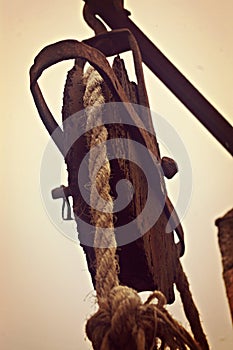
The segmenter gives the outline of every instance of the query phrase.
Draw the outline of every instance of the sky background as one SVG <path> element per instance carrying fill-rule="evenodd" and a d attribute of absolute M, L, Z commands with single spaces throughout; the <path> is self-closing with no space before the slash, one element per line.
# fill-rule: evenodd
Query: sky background
<path fill-rule="evenodd" d="M 42 157 L 49 138 L 39 118 L 29 90 L 29 70 L 35 56 L 44 46 L 62 39 L 72 38 L 82 40 L 93 35 L 82 18 L 83 1 L 46 1 L 34 2 L 26 0 L 1 1 L 0 21 L 1 49 L 1 144 L 1 212 L 2 220 L 0 257 L 0 348 L 4 350 L 64 350 L 91 349 L 90 343 L 85 339 L 84 325 L 88 317 L 95 310 L 95 300 L 82 249 L 71 240 L 62 235 L 47 215 L 41 198 L 40 181 L 40 169 Z M 231 157 L 190 113 L 164 86 L 148 69 L 144 67 L 147 89 L 152 110 L 165 117 L 182 139 L 191 160 L 193 181 L 192 196 L 186 215 L 182 219 L 186 242 L 186 254 L 181 260 L 189 279 L 193 296 L 199 310 L 203 326 L 213 350 L 229 350 L 233 345 L 231 322 L 222 275 L 222 267 L 217 238 L 217 229 L 214 224 L 215 219 L 226 213 L 232 206 L 233 189 L 232 184 L 233 167 Z M 224 0 L 220 2 L 207 0 L 203 1 L 166 0 L 160 1 L 139 1 L 127 0 L 124 7 L 132 12 L 132 18 L 159 48 L 228 120 L 232 122 L 233 92 L 232 88 L 233 40 L 232 14 L 233 6 L 232 1 Z M 39 81 L 49 104 L 57 120 L 61 120 L 62 93 L 67 69 L 73 65 L 69 62 L 50 69 Z M 176 303 L 169 308 L 175 317 L 187 326 L 178 297 Z M 172 179 L 168 188 L 170 197 L 176 202 L 179 177 Z M 61 218 L 61 203 L 53 203 L 58 209 L 57 215 Z M 175 159 L 179 160 L 179 154 L 172 154 Z M 54 187 L 61 185 L 57 182 Z"/>

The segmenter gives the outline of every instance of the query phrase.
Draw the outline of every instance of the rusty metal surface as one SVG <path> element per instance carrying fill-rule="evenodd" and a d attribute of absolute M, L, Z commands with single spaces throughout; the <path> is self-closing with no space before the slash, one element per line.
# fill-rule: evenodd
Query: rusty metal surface
<path fill-rule="evenodd" d="M 233 155 L 233 128 L 221 114 L 210 103 L 166 57 L 128 17 L 129 13 L 123 6 L 123 1 L 117 0 L 85 0 L 86 3 L 91 10 L 93 15 L 98 14 L 110 28 L 114 29 L 127 28 L 133 33 L 137 41 L 141 51 L 143 61 L 152 71 L 170 90 L 191 112 L 208 130 L 222 145 L 225 149 Z"/>
<path fill-rule="evenodd" d="M 43 97 L 37 81 L 45 69 L 55 64 L 64 60 L 71 59 L 82 58 L 88 61 L 100 74 L 107 83 L 110 89 L 117 97 L 117 101 L 123 103 L 126 101 L 125 107 L 128 112 L 133 124 L 138 127 L 148 149 L 150 149 L 157 158 L 159 157 L 157 145 L 147 137 L 147 133 L 144 129 L 144 126 L 140 118 L 131 105 L 126 103 L 129 102 L 122 87 L 119 83 L 108 62 L 104 54 L 98 50 L 75 40 L 64 40 L 48 46 L 46 47 L 38 54 L 30 71 L 30 77 L 31 91 L 36 105 L 42 120 L 51 135 L 58 125 L 52 115 Z M 52 127 L 48 128 L 48 124 L 52 124 Z M 65 149 L 61 152 L 65 155 Z M 61 132 L 61 136 L 63 139 L 62 130 Z"/>
<path fill-rule="evenodd" d="M 86 44 L 97 49 L 103 53 L 106 57 L 111 56 L 118 55 L 124 52 L 128 51 L 132 51 L 135 70 L 138 86 L 138 92 L 139 96 L 138 103 L 144 106 L 149 107 L 149 102 L 145 85 L 144 76 L 142 66 L 142 59 L 140 50 L 134 36 L 132 34 L 128 29 L 121 29 L 117 30 L 114 30 L 110 32 L 105 32 L 83 41 Z"/>

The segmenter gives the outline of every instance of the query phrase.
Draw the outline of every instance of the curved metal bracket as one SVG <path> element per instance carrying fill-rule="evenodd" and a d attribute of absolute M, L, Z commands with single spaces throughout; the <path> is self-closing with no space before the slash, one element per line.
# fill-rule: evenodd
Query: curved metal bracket
<path fill-rule="evenodd" d="M 123 29 L 114 30 L 109 32 L 103 33 L 83 41 L 85 43 L 90 46 L 95 48 L 102 52 L 106 57 L 117 55 L 124 52 L 128 51 L 132 51 L 137 81 L 139 93 L 139 104 L 149 108 L 149 103 L 148 96 L 146 90 L 144 76 L 142 66 L 142 60 L 141 53 L 139 47 L 135 38 L 132 34 L 128 29 L 123 28 Z"/>
<path fill-rule="evenodd" d="M 91 10 L 90 6 L 86 3 L 85 4 L 83 10 L 83 16 L 87 24 L 94 30 L 95 34 L 96 35 L 97 35 L 103 32 L 107 32 L 107 29 L 103 23 L 96 17 L 95 13 Z"/>
<path fill-rule="evenodd" d="M 37 81 L 44 70 L 53 65 L 64 60 L 82 58 L 88 61 L 99 73 L 107 83 L 110 89 L 117 97 L 118 101 L 123 103 L 126 102 L 125 107 L 133 121 L 134 124 L 140 128 L 140 132 L 148 148 L 159 158 L 158 150 L 152 142 L 149 142 L 141 120 L 135 111 L 130 105 L 125 93 L 108 62 L 104 54 L 95 48 L 84 43 L 73 40 L 65 40 L 50 45 L 41 50 L 35 59 L 34 64 L 30 70 L 30 85 L 32 94 L 37 108 L 41 118 L 49 133 L 53 137 L 55 142 L 64 156 L 66 151 L 63 148 L 63 139 L 64 137 L 62 129 L 59 127 L 45 101 Z M 115 31 L 110 35 L 118 35 L 119 33 L 128 38 L 128 47 L 134 47 L 133 53 L 134 55 L 137 79 L 141 88 L 140 99 L 140 103 L 145 106 L 148 106 L 148 100 L 146 92 L 140 58 L 140 52 L 136 50 L 133 37 L 128 30 L 123 31 Z M 100 41 L 96 41 L 97 46 L 99 45 L 103 46 L 103 42 L 106 37 L 104 33 L 100 38 L 96 37 L 91 40 L 101 39 Z"/>

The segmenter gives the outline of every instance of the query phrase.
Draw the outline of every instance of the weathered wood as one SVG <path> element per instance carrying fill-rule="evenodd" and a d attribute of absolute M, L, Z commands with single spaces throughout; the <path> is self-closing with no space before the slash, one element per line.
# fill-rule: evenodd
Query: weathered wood
<path fill-rule="evenodd" d="M 223 274 L 228 300 L 231 312 L 232 320 L 233 322 L 233 208 L 228 213 L 221 218 L 217 219 L 216 224 L 218 228 L 218 240 L 221 253 L 222 256 Z"/>
<path fill-rule="evenodd" d="M 148 290 L 158 289 L 162 291 L 167 298 L 168 302 L 174 302 L 173 284 L 175 280 L 175 273 L 177 258 L 177 252 L 174 240 L 173 233 L 166 234 L 167 217 L 165 211 L 162 211 L 161 215 L 154 225 L 143 237 L 130 244 L 124 246 L 119 249 L 119 259 L 121 268 L 119 277 L 123 284 L 129 285 L 130 282 L 135 289 L 135 283 L 137 280 L 136 289 L 141 290 Z M 116 160 L 112 165 L 112 170 L 115 175 L 112 179 L 112 187 L 114 188 L 122 173 L 132 183 L 135 193 L 131 206 L 117 216 L 117 222 L 124 224 L 129 220 L 139 215 L 145 204 L 147 199 L 147 189 L 148 185 L 143 170 L 140 169 L 132 162 L 120 160 L 116 166 Z M 129 81 L 123 60 L 118 57 L 114 59 L 113 69 L 129 100 L 133 103 L 139 103 L 138 96 L 138 88 L 136 84 Z M 135 135 L 137 141 L 143 144 L 143 140 L 133 127 L 128 127 L 124 126 L 117 130 L 115 126 L 110 127 L 109 133 L 111 138 L 123 137 L 123 138 L 135 140 Z M 154 193 L 155 201 L 155 206 L 150 209 L 156 215 L 156 207 L 159 203 L 159 192 L 161 187 L 159 175 L 156 168 L 154 166 L 154 180 L 157 184 L 156 188 L 158 192 Z M 151 138 L 157 148 L 157 143 L 154 136 L 148 134 L 148 138 Z M 130 153 L 137 151 L 130 145 Z M 152 119 L 146 122 L 152 127 Z M 159 158 L 159 149 L 156 154 Z"/>
<path fill-rule="evenodd" d="M 117 252 L 120 268 L 119 277 L 120 283 L 131 287 L 139 291 L 159 289 L 164 293 L 169 303 L 174 301 L 173 285 L 176 277 L 176 268 L 179 254 L 174 240 L 173 233 L 166 233 L 166 227 L 170 211 L 163 210 L 159 218 L 150 230 L 140 238 L 128 244 L 118 247 Z M 135 163 L 122 159 L 115 159 L 110 161 L 111 169 L 111 179 L 110 183 L 112 197 L 116 196 L 116 185 L 118 181 L 125 178 L 130 181 L 135 190 L 133 200 L 126 208 L 115 214 L 116 222 L 115 226 L 123 226 L 138 216 L 144 207 L 147 199 L 147 182 L 145 174 Z M 80 164 L 87 151 L 86 137 L 82 137 L 73 144 L 66 157 L 69 187 L 73 197 L 73 208 L 76 218 L 80 241 L 82 242 L 82 237 L 87 233 L 82 225 L 82 220 L 91 224 L 90 208 L 81 196 L 80 189 L 78 185 L 78 173 Z M 82 80 L 83 66 L 82 61 L 76 61 L 75 67 L 69 72 L 64 92 L 63 111 L 63 120 L 83 108 L 83 96 L 85 88 Z M 118 57 L 113 62 L 113 70 L 124 90 L 129 101 L 135 104 L 139 102 L 137 85 L 129 81 L 123 60 Z M 122 139 L 135 140 L 146 146 L 139 130 L 135 127 L 119 124 L 106 125 L 110 139 Z M 82 245 L 85 252 L 89 270 L 91 274 L 93 283 L 95 286 L 95 256 L 94 247 Z M 113 102 L 117 100 L 105 82 L 101 86 L 106 102 Z M 154 204 L 151 208 L 151 214 L 155 215 L 160 201 L 159 196 L 163 196 L 163 193 L 154 192 Z M 154 135 L 147 134 L 148 143 L 153 144 L 156 155 L 160 160 L 158 146 Z M 156 189 L 161 188 L 161 179 L 154 166 L 154 180 L 157 184 Z M 64 129 L 65 139 L 70 137 L 72 126 L 68 124 Z M 136 157 L 134 148 L 130 145 L 128 151 Z M 122 147 L 116 140 L 113 147 Z M 152 128 L 152 120 L 147 120 L 148 126 Z M 89 178 L 88 169 L 86 169 L 87 183 Z M 116 150 L 109 149 L 110 154 Z"/>
<path fill-rule="evenodd" d="M 83 158 L 87 152 L 87 143 L 85 133 L 77 139 L 67 153 L 65 160 L 67 165 L 68 177 L 68 186 L 73 199 L 73 209 L 80 241 L 82 241 L 82 236 L 88 234 L 83 227 L 83 221 L 91 225 L 90 209 L 87 203 L 82 196 L 80 187 L 78 184 L 78 176 L 79 168 Z M 82 116 L 77 113 L 84 109 L 84 105 L 83 98 L 85 90 L 85 86 L 83 83 L 83 71 L 86 61 L 82 59 L 77 59 L 73 68 L 68 73 L 64 90 L 62 115 L 63 122 L 69 118 L 69 122 L 65 122 L 64 125 L 65 142 L 69 143 L 69 139 L 73 133 L 73 128 L 76 129 L 79 122 L 77 118 Z M 95 252 L 93 246 L 83 246 L 90 274 L 91 274 L 93 285 L 95 285 Z M 88 169 L 86 166 L 86 177 L 88 182 L 89 176 Z M 76 113 L 75 121 L 68 117 L 71 116 Z"/>

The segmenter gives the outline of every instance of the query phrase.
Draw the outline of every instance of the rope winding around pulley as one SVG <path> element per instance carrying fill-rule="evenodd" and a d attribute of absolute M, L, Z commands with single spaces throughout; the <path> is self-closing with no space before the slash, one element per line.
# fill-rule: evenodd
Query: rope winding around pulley
<path fill-rule="evenodd" d="M 120 349 L 129 350 L 164 349 L 166 345 L 171 349 L 185 349 L 189 348 L 195 350 L 200 349 L 197 343 L 181 325 L 177 323 L 165 309 L 166 299 L 161 292 L 157 291 L 151 294 L 145 303 L 142 302 L 137 292 L 129 287 L 119 285 L 118 274 L 119 269 L 116 257 L 116 245 L 114 231 L 113 216 L 110 210 L 106 212 L 103 210 L 92 212 L 92 219 L 97 231 L 95 244 L 96 264 L 96 288 L 99 310 L 88 321 L 86 327 L 86 332 L 88 337 L 91 341 L 95 350 L 113 350 Z M 101 88 L 102 78 L 94 69 L 89 68 L 84 78 L 86 86 L 86 91 L 84 95 L 84 106 L 88 107 L 86 111 L 87 117 L 87 126 L 93 128 L 87 134 L 87 139 L 90 150 L 94 147 L 106 141 L 108 136 L 107 130 L 105 126 L 95 127 L 102 118 L 101 107 L 96 114 L 96 108 L 91 108 L 105 103 Z M 91 190 L 90 199 L 91 207 L 95 208 L 98 203 L 98 198 L 102 197 L 108 204 L 110 209 L 113 205 L 110 193 L 109 178 L 110 180 L 110 167 L 107 155 L 107 149 L 103 147 L 97 158 L 91 154 L 89 160 L 89 171 L 91 174 L 94 168 L 100 169 L 98 172 L 95 185 L 100 196 L 96 196 Z M 108 227 L 107 235 L 105 230 L 101 234 L 101 227 Z M 108 248 L 97 248 L 103 246 Z"/>

